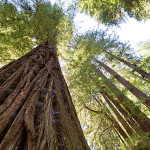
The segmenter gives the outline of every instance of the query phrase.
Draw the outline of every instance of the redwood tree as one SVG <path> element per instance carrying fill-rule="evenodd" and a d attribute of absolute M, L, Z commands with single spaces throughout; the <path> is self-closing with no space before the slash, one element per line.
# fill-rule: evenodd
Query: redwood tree
<path fill-rule="evenodd" d="M 5 42 L 7 38 L 9 39 L 20 39 L 26 36 L 28 41 L 34 39 L 39 45 L 30 52 L 0 69 L 0 149 L 3 150 L 44 150 L 48 149 L 55 150 L 53 149 L 62 150 L 87 150 L 89 149 L 83 133 L 70 95 L 58 61 L 56 44 L 57 44 L 58 27 L 61 19 L 64 17 L 60 8 L 55 5 L 53 6 L 49 3 L 39 1 L 39 3 L 29 5 L 27 1 L 16 2 L 17 3 L 10 3 L 6 2 L 0 4 L 1 12 L 1 24 L 3 31 Z M 8 39 L 8 43 L 14 48 L 16 44 L 12 43 Z M 16 10 L 18 6 L 21 10 Z M 13 12 L 5 12 L 8 10 Z"/>
<path fill-rule="evenodd" d="M 87 119 L 82 121 L 88 124 L 86 133 L 89 138 L 94 137 L 90 142 L 91 146 L 96 147 L 96 149 L 100 149 L 102 147 L 105 149 L 115 149 L 111 146 L 113 142 L 116 144 L 118 149 L 120 144 L 118 140 L 125 142 L 124 149 L 149 149 L 149 144 L 150 122 L 148 108 L 141 103 L 144 101 L 135 101 L 135 97 L 131 97 L 133 92 L 139 99 L 145 99 L 144 104 L 149 102 L 149 97 L 147 92 L 150 89 L 145 87 L 149 85 L 147 84 L 143 85 L 144 80 L 138 80 L 129 74 L 131 68 L 125 68 L 123 64 L 119 64 L 117 59 L 111 59 L 107 52 L 117 53 L 122 54 L 130 54 L 134 60 L 138 60 L 137 59 L 136 55 L 131 55 L 131 49 L 127 45 L 120 42 L 116 38 L 111 36 L 107 36 L 105 32 L 97 31 L 90 34 L 88 33 L 79 37 L 74 43 L 79 43 L 73 46 L 74 50 L 70 52 L 70 58 L 72 58 L 68 65 L 67 76 L 70 82 L 70 87 L 77 104 L 81 113 L 87 115 Z M 124 79 L 128 78 L 129 83 Z M 119 84 L 122 83 L 125 87 Z M 118 75 L 121 74 L 122 78 Z M 143 83 L 139 86 L 137 85 Z M 132 89 L 130 88 L 132 85 Z M 134 88 L 136 87 L 140 89 Z"/>
<path fill-rule="evenodd" d="M 95 59 L 95 60 L 98 64 L 104 68 L 112 75 L 123 85 L 128 89 L 130 89 L 128 90 L 138 98 L 144 100 L 143 104 L 144 103 L 147 107 L 150 107 L 150 97 L 149 97 L 144 93 L 138 89 L 126 80 L 113 70 L 109 67 L 100 61 Z"/>
<path fill-rule="evenodd" d="M 133 111 L 133 117 L 135 120 L 139 125 L 142 130 L 146 132 L 150 132 L 150 120 L 139 108 L 135 106 L 135 104 L 126 97 L 112 82 L 107 79 L 109 78 L 105 78 L 107 77 L 99 70 L 95 67 L 94 68 L 95 72 L 104 79 L 105 79 L 106 83 L 105 81 L 106 87 L 107 85 L 109 89 L 110 87 L 111 92 L 112 91 L 119 101 L 126 109 L 129 113 L 132 113 L 131 108 L 136 112 L 135 115 Z M 138 116 L 141 115 L 142 117 L 142 119 Z"/>
<path fill-rule="evenodd" d="M 137 66 L 134 64 L 132 64 L 124 59 L 121 58 L 117 56 L 112 54 L 109 52 L 106 53 L 111 56 L 111 57 L 116 59 L 123 63 L 129 67 L 133 69 L 133 71 L 135 71 L 139 73 L 139 74 L 144 78 L 142 79 L 147 78 L 149 81 L 145 80 L 148 82 L 150 81 L 150 75 L 150 74 L 141 69 Z"/>

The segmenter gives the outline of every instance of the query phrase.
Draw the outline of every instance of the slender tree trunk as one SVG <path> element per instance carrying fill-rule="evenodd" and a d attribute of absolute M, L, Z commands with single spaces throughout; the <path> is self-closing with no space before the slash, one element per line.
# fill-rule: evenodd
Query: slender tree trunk
<path fill-rule="evenodd" d="M 107 53 L 118 60 L 122 62 L 129 67 L 133 69 L 137 72 L 142 75 L 143 79 L 144 77 L 147 78 L 150 82 L 150 74 L 139 68 L 137 66 L 130 63 L 123 59 L 108 52 Z"/>
<path fill-rule="evenodd" d="M 17 60 L 0 69 L 0 81 L 1 85 L 0 90 L 0 150 L 44 150 L 48 149 L 55 150 L 53 149 L 62 150 L 89 150 L 88 146 L 81 128 L 76 112 L 73 104 L 65 81 L 61 71 L 55 49 L 52 45 L 48 46 L 44 44 L 34 49 L 29 53 Z"/>
<path fill-rule="evenodd" d="M 120 135 L 116 128 L 114 128 L 114 130 L 118 136 L 121 142 L 124 143 L 124 141 Z"/>
<path fill-rule="evenodd" d="M 134 105 L 134 103 L 127 98 L 113 83 L 107 79 L 105 75 L 98 69 L 93 65 L 93 67 L 96 73 L 105 80 L 105 85 L 113 92 L 120 102 L 124 107 L 131 115 L 132 112 L 134 120 L 138 123 L 141 129 L 146 132 L 150 132 L 150 119 L 145 116 L 146 115 L 142 113 L 139 108 Z M 132 109 L 133 111 L 130 110 Z M 142 119 L 141 117 L 142 115 Z M 133 112 L 134 111 L 136 112 Z"/>
<path fill-rule="evenodd" d="M 130 124 L 133 129 L 137 124 L 131 117 L 129 120 L 129 115 L 127 111 L 125 111 L 119 103 L 118 101 L 114 100 L 112 96 L 109 96 L 109 93 L 108 95 L 105 91 L 104 93 L 114 105 L 115 107 L 116 105 L 116 107 L 124 117 L 129 124 Z M 103 96 L 103 93 L 102 94 Z"/>
<path fill-rule="evenodd" d="M 102 94 L 105 100 L 111 109 L 117 117 L 119 121 L 122 125 L 130 137 L 132 135 L 133 131 L 132 129 L 127 123 L 117 110 L 112 104 L 107 96 L 103 93 L 104 94 Z"/>
<path fill-rule="evenodd" d="M 106 111 L 105 116 L 109 118 L 112 124 L 113 122 L 114 126 L 117 130 L 124 140 L 128 138 L 127 134 L 126 134 L 115 118 L 113 116 L 109 110 L 108 109 L 107 107 L 107 113 Z M 101 106 L 104 107 L 105 107 L 105 105 L 102 100 L 100 100 Z"/>
<path fill-rule="evenodd" d="M 125 140 L 129 137 L 127 135 L 121 127 L 115 118 L 111 115 L 110 114 L 110 118 L 112 122 L 114 125 L 114 126 L 117 130 L 124 140 Z"/>
<path fill-rule="evenodd" d="M 112 124 L 117 131 L 118 131 L 121 136 L 121 137 L 119 135 L 119 139 L 120 137 L 122 142 L 124 143 L 124 142 L 122 139 L 123 137 L 124 141 L 126 138 L 128 138 L 127 134 L 126 134 L 119 124 L 116 120 L 112 115 L 110 111 L 108 109 L 107 107 L 107 112 L 104 112 L 104 114 L 106 117 L 107 119 L 108 117 L 111 123 L 111 126 Z M 101 111 L 96 111 L 90 108 L 85 105 L 85 108 L 94 113 L 95 113 L 99 114 L 100 112 Z M 101 99 L 98 103 L 100 106 L 101 107 L 105 107 L 105 105 L 102 101 Z"/>
<path fill-rule="evenodd" d="M 100 92 L 103 97 L 103 94 L 105 94 L 114 105 L 120 112 L 124 117 L 129 124 L 130 124 L 133 129 L 137 124 L 131 117 L 129 120 L 129 115 L 127 111 L 123 108 L 122 107 L 119 103 L 119 101 L 114 99 L 112 95 L 111 97 L 107 92 L 106 94 L 106 90 L 103 89 L 101 85 L 98 84 L 94 81 L 97 87 L 100 88 L 101 92 Z M 96 101 L 98 101 L 96 97 L 93 95 L 92 95 Z M 92 81 L 94 80 L 91 76 L 89 77 L 93 80 Z"/>
<path fill-rule="evenodd" d="M 145 106 L 149 107 L 150 109 L 150 97 L 149 97 L 144 93 L 138 89 L 126 80 L 113 70 L 109 67 L 100 61 L 99 60 L 95 60 L 98 64 L 99 62 L 99 65 L 106 69 L 111 75 L 112 75 L 123 85 L 134 95 L 139 99 L 144 101 Z"/>
<path fill-rule="evenodd" d="M 150 82 L 150 81 L 144 78 L 139 75 L 138 75 L 131 71 L 129 71 L 131 74 L 143 80 L 144 81 L 148 82 L 149 84 Z"/>

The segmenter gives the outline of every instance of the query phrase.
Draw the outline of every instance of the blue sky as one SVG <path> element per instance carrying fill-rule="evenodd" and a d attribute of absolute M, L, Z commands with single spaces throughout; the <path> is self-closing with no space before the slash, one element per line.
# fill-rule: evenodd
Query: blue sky
<path fill-rule="evenodd" d="M 116 32 L 116 33 L 120 38 L 121 41 L 125 42 L 129 42 L 133 48 L 137 49 L 137 44 L 142 41 L 145 41 L 150 39 L 150 20 L 145 21 L 141 22 L 139 22 L 132 18 L 128 18 L 125 23 L 120 24 L 120 27 L 114 27 L 110 28 L 110 32 Z M 85 32 L 89 30 L 91 30 L 97 28 L 98 24 L 96 20 L 95 19 L 90 17 L 90 16 L 84 14 L 78 13 L 76 17 L 75 16 L 75 21 L 76 27 L 79 31 L 84 33 Z M 101 29 L 105 29 L 106 28 L 105 26 L 100 24 L 99 26 Z"/>
<path fill-rule="evenodd" d="M 123 42 L 129 42 L 129 43 L 133 49 L 134 48 L 136 52 L 138 49 L 138 43 L 142 41 L 150 40 L 150 19 L 145 21 L 139 22 L 133 18 L 127 18 L 126 22 L 121 24 L 120 23 L 120 28 L 116 27 L 113 27 L 109 29 L 111 34 L 111 32 L 115 32 L 118 35 L 120 40 Z M 86 15 L 83 13 L 77 13 L 77 14 L 74 20 L 75 22 L 76 30 L 77 28 L 80 33 L 84 33 L 89 30 L 95 29 L 99 26 L 100 29 L 105 29 L 107 28 L 103 25 L 98 23 L 95 19 L 90 17 L 91 16 Z M 65 5 L 63 6 L 67 7 L 70 3 L 71 5 L 71 0 L 50 0 L 52 3 L 53 5 L 56 1 L 60 1 L 64 3 Z"/>

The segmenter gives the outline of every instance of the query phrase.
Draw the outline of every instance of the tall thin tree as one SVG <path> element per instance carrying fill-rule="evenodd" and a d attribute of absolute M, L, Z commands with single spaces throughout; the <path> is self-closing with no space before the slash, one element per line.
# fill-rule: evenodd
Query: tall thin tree
<path fill-rule="evenodd" d="M 95 65 L 93 65 L 95 71 L 98 75 L 104 79 L 105 83 L 106 86 L 112 91 L 119 101 L 129 113 L 133 113 L 133 117 L 135 120 L 139 125 L 142 130 L 146 132 L 150 132 L 150 119 L 142 112 L 141 111 L 139 108 L 134 105 L 134 103 L 127 98 L 113 83 L 107 79 L 107 78 L 100 70 L 95 67 Z M 139 114 L 137 114 L 135 113 L 130 110 L 133 109 Z M 139 116 L 140 116 L 141 114 L 142 118 L 141 120 Z"/>
<path fill-rule="evenodd" d="M 129 82 L 122 77 L 117 73 L 109 67 L 100 61 L 95 59 L 95 60 L 98 64 L 104 68 L 112 75 L 123 85 L 133 94 L 139 99 L 144 101 L 143 104 L 144 102 L 145 106 L 150 107 L 150 97 L 149 97 L 144 93 L 137 88 Z"/>
<path fill-rule="evenodd" d="M 140 75 L 144 78 L 147 78 L 150 82 L 150 74 L 146 72 L 134 64 L 132 64 L 124 59 L 121 58 L 117 56 L 112 54 L 113 53 L 107 52 L 107 54 L 108 54 L 112 57 L 110 58 L 114 58 L 122 62 L 129 67 L 132 68 L 132 69 L 140 74 L 142 74 Z"/>

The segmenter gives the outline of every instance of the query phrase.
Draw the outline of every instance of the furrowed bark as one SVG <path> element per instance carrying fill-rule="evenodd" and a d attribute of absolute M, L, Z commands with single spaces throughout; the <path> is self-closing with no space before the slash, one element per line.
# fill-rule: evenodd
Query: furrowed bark
<path fill-rule="evenodd" d="M 142 75 L 143 79 L 144 77 L 147 78 L 150 82 L 150 74 L 139 68 L 135 65 L 130 63 L 123 59 L 119 57 L 108 52 L 107 53 L 118 60 L 122 62 L 129 67 L 133 69 L 135 70 L 133 71 L 135 71 Z"/>
<path fill-rule="evenodd" d="M 112 91 L 119 101 L 129 113 L 133 113 L 133 115 L 132 115 L 134 119 L 139 125 L 142 130 L 146 132 L 150 132 L 150 119 L 146 117 L 146 115 L 140 111 L 140 109 L 134 105 L 134 103 L 127 98 L 112 82 L 108 80 L 104 74 L 98 69 L 93 65 L 93 67 L 96 73 L 105 80 L 105 85 Z M 134 112 L 130 109 L 132 109 L 136 112 Z"/>
<path fill-rule="evenodd" d="M 25 64 L 25 63 L 28 59 L 30 56 L 35 57 L 32 55 L 36 55 L 37 57 L 36 53 L 36 49 L 37 49 L 41 46 L 38 47 L 34 49 L 30 52 L 18 59 L 19 60 L 14 61 L 7 65 L 2 67 L 1 69 L 0 67 L 0 87 L 8 78 L 9 77 L 16 71 L 24 64 Z M 33 60 L 36 61 L 36 59 Z"/>
<path fill-rule="evenodd" d="M 138 89 L 126 80 L 113 70 L 109 67 L 100 61 L 99 60 L 95 60 L 98 64 L 104 68 L 112 75 L 123 85 L 134 95 L 139 99 L 145 102 L 143 102 L 149 109 L 150 107 L 150 97 L 149 97 L 144 93 Z"/>
<path fill-rule="evenodd" d="M 55 150 L 53 149 L 62 150 L 89 150 L 89 148 L 86 141 L 79 121 L 68 90 L 67 85 L 62 74 L 59 64 L 56 52 L 53 46 L 54 45 L 48 46 L 46 44 L 42 44 L 34 49 L 29 53 L 17 60 L 0 69 L 0 84 L 1 82 L 0 91 L 0 149 L 3 150 L 44 150 L 48 149 Z"/>

